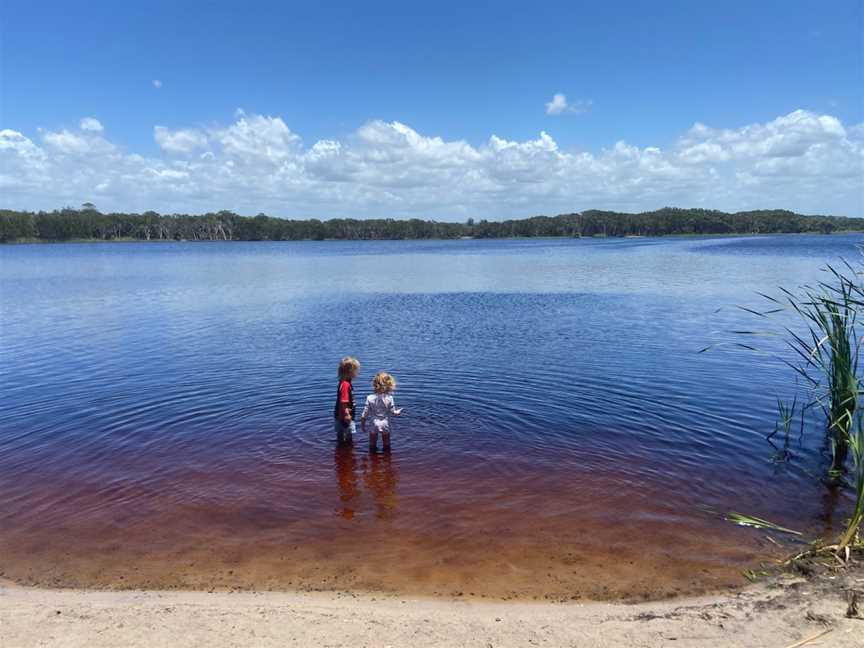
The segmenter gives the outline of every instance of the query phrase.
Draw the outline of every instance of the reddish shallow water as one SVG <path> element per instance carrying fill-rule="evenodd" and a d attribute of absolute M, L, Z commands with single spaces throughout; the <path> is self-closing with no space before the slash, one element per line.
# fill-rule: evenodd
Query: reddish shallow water
<path fill-rule="evenodd" d="M 0 504 L 5 524 L 0 539 L 3 575 L 23 583 L 89 587 L 369 589 L 410 593 L 515 597 L 632 599 L 698 592 L 742 583 L 741 568 L 769 555 L 771 545 L 753 541 L 759 537 L 709 516 L 693 516 L 694 503 L 685 495 L 645 481 L 626 491 L 612 472 L 543 469 L 529 480 L 507 479 L 505 474 L 520 467 L 452 459 L 446 466 L 432 467 L 400 453 L 371 455 L 361 447 L 330 451 L 304 465 L 281 466 L 277 463 L 232 464 L 232 475 L 191 470 L 148 480 L 145 486 L 33 480 L 33 497 Z"/>
<path fill-rule="evenodd" d="M 735 307 L 745 295 L 814 280 L 824 259 L 855 252 L 861 237 L 835 236 L 733 240 L 370 242 L 355 243 L 0 246 L 0 358 L 0 573 L 21 582 L 67 586 L 134 587 L 365 589 L 424 594 L 574 598 L 660 597 L 741 584 L 741 571 L 781 551 L 760 532 L 723 522 L 721 513 L 741 510 L 817 536 L 831 532 L 849 509 L 848 492 L 832 500 L 818 480 L 825 468 L 824 428 L 810 421 L 805 436 L 787 439 L 782 462 L 764 438 L 776 423 L 776 401 L 794 391 L 788 367 L 763 356 L 728 351 L 696 352 L 712 342 L 739 340 L 712 333 L 752 327 L 752 317 Z M 390 369 L 400 380 L 396 398 L 407 414 L 394 425 L 394 452 L 390 457 L 334 449 L 331 417 L 337 359 L 347 352 L 359 354 L 364 368 L 355 388 L 360 402 L 376 369 Z"/>

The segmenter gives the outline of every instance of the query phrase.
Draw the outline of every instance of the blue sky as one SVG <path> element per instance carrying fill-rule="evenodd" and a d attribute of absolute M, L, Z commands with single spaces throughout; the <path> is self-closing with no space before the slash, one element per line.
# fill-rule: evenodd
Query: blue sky
<path fill-rule="evenodd" d="M 3 162 L 13 207 L 47 208 L 82 198 L 116 209 L 200 210 L 227 207 L 249 212 L 276 211 L 280 215 L 423 215 L 459 219 L 467 215 L 495 217 L 597 207 L 648 209 L 673 201 L 726 208 L 775 207 L 862 214 L 860 124 L 864 121 L 862 2 L 439 2 L 431 3 L 363 2 L 290 3 L 280 2 L 6 2 L 2 6 L 2 130 L 15 133 L 16 159 Z M 573 184 L 597 187 L 597 178 L 620 176 L 620 164 L 606 174 L 619 141 L 639 151 L 659 149 L 664 162 L 680 168 L 684 143 L 725 146 L 726 130 L 752 140 L 748 127 L 762 125 L 764 138 L 797 137 L 798 171 L 814 179 L 814 154 L 837 185 L 815 181 L 810 186 L 834 192 L 825 196 L 789 195 L 789 147 L 780 155 L 733 150 L 700 157 L 703 175 L 683 177 L 672 187 L 674 168 L 644 177 L 622 176 L 606 193 L 568 189 Z M 142 189 L 109 172 L 140 157 L 149 162 L 138 171 L 168 172 L 169 184 Z M 89 183 L 69 188 L 70 154 L 119 158 L 88 163 Z M 231 128 L 240 124 L 255 146 L 273 149 L 255 162 L 249 150 L 225 144 Z M 786 179 L 761 192 L 728 179 L 781 174 Z M 361 128 L 378 124 L 403 124 L 432 145 L 399 131 L 364 137 Z M 24 167 L 19 134 L 45 155 L 42 168 Z M 233 175 L 241 166 L 249 181 L 210 186 L 234 154 Z M 312 148 L 321 140 L 343 147 L 325 163 L 308 159 Z M 166 147 L 154 136 L 157 125 L 167 134 L 198 133 Z M 491 135 L 519 146 L 507 148 L 510 159 L 488 148 Z M 697 142 L 687 135 L 697 122 L 713 130 Z M 464 143 L 471 151 L 444 146 L 429 160 L 435 137 L 446 145 Z M 448 203 L 434 197 L 455 184 L 461 192 Z M 566 95 L 566 108 L 548 113 L 554 94 Z M 725 181 L 712 197 L 711 168 Z M 447 163 L 454 168 L 446 175 L 422 172 Z M 557 184 L 537 179 L 540 171 L 563 179 Z M 540 136 L 541 131 L 554 141 L 557 160 Z M 80 128 L 83 118 L 94 118 L 101 128 Z M 400 169 L 379 162 L 399 154 Z M 587 169 L 583 153 L 599 164 Z M 516 166 L 508 179 L 501 168 Z M 289 178 L 286 165 L 298 167 Z"/>

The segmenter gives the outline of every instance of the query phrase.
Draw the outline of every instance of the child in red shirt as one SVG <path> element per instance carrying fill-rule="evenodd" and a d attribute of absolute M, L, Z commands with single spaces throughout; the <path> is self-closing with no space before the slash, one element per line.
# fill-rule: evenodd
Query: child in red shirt
<path fill-rule="evenodd" d="M 336 401 L 334 408 L 334 428 L 338 444 L 351 444 L 356 430 L 355 421 L 355 411 L 352 381 L 359 374 L 360 362 L 355 358 L 349 356 L 342 359 L 339 365 L 338 372 L 339 380 Z"/>

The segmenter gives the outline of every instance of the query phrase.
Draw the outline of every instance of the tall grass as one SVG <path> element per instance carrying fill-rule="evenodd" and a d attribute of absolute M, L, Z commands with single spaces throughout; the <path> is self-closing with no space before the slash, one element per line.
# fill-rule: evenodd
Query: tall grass
<path fill-rule="evenodd" d="M 804 330 L 784 326 L 786 344 L 793 352 L 793 360 L 782 358 L 783 362 L 790 366 L 809 388 L 810 399 L 802 405 L 804 410 L 818 406 L 824 413 L 833 456 L 831 471 L 835 476 L 844 470 L 852 428 L 861 393 L 861 386 L 858 374 L 861 341 L 858 314 L 864 307 L 864 286 L 861 282 L 861 273 L 846 262 L 843 272 L 830 265 L 824 268 L 830 277 L 812 287 L 806 286 L 796 293 L 781 287 L 782 297 L 762 296 L 776 306 L 773 310 L 761 311 L 741 307 L 746 311 L 765 317 L 784 311 L 796 313 L 804 325 Z M 753 331 L 738 331 L 746 335 L 758 335 Z M 781 417 L 788 418 L 790 414 L 781 410 Z"/>
<path fill-rule="evenodd" d="M 800 335 L 787 327 L 789 345 L 798 356 L 798 362 L 790 364 L 800 375 L 814 387 L 814 404 L 818 404 L 825 412 L 833 453 L 832 470 L 835 474 L 843 471 L 854 416 L 857 409 L 860 389 L 858 374 L 860 342 L 857 328 L 858 310 L 864 306 L 864 295 L 857 271 L 847 264 L 848 274 L 843 274 L 830 265 L 826 267 L 832 279 L 819 283 L 815 289 L 805 289 L 799 297 L 785 290 L 786 302 L 800 315 L 807 327 L 807 333 Z"/>
<path fill-rule="evenodd" d="M 797 409 L 797 395 L 790 406 L 778 398 L 778 419 L 775 424 L 775 428 L 765 439 L 777 450 L 771 460 L 777 463 L 788 461 L 791 457 L 789 450 L 791 428 Z M 772 439 L 776 435 L 782 431 L 783 443 L 782 448 L 779 448 Z M 801 422 L 802 434 L 804 421 L 802 412 Z"/>
<path fill-rule="evenodd" d="M 844 550 L 851 545 L 864 543 L 864 539 L 861 538 L 861 527 L 864 520 L 864 425 L 859 415 L 854 434 L 849 434 L 848 443 L 852 451 L 853 465 L 853 481 L 856 489 L 855 506 L 846 530 L 839 543 L 839 549 Z"/>
<path fill-rule="evenodd" d="M 822 409 L 826 423 L 826 432 L 832 448 L 832 462 L 829 470 L 832 486 L 837 486 L 844 481 L 849 450 L 852 449 L 852 469 L 848 476 L 852 478 L 856 493 L 854 510 L 838 546 L 842 550 L 861 541 L 860 531 L 864 515 L 864 424 L 859 409 L 862 385 L 859 379 L 859 360 L 861 343 L 859 311 L 864 312 L 864 289 L 861 266 L 857 269 L 845 261 L 842 269 L 827 265 L 824 269 L 828 276 L 814 286 L 805 286 L 797 293 L 781 288 L 782 297 L 762 296 L 773 304 L 771 310 L 759 311 L 742 307 L 742 309 L 765 319 L 779 312 L 794 312 L 804 324 L 803 330 L 783 325 L 785 343 L 793 352 L 792 359 L 780 357 L 808 387 L 809 397 L 802 407 L 802 413 L 810 408 Z M 781 420 L 768 439 L 780 430 L 788 433 L 795 407 L 778 406 Z M 737 331 L 744 335 L 761 335 L 755 331 Z M 752 345 L 738 344 L 744 349 L 757 350 Z"/>
<path fill-rule="evenodd" d="M 864 286 L 861 281 L 861 272 L 845 262 L 842 272 L 829 264 L 825 269 L 829 277 L 812 288 L 806 288 L 798 295 L 784 289 L 785 300 L 772 300 L 779 305 L 791 307 L 804 321 L 807 331 L 802 335 L 787 327 L 787 343 L 797 356 L 796 361 L 788 364 L 812 387 L 813 399 L 809 405 L 818 405 L 825 414 L 828 435 L 832 449 L 832 461 L 829 475 L 834 480 L 840 480 L 846 469 L 848 450 L 852 449 L 853 468 L 851 476 L 856 491 L 855 508 L 839 544 L 841 550 L 858 540 L 864 511 L 864 431 L 859 415 L 857 426 L 853 427 L 861 393 L 861 384 L 858 371 L 861 343 L 858 314 L 864 307 Z"/>

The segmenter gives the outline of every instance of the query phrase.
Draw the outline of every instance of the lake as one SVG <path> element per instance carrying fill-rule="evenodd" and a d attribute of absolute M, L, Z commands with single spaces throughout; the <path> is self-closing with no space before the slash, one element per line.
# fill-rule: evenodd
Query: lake
<path fill-rule="evenodd" d="M 22 583 L 104 587 L 364 589 L 425 594 L 555 598 L 654 598 L 739 584 L 742 570 L 783 551 L 757 531 L 734 526 L 720 518 L 725 511 L 744 511 L 819 536 L 840 527 L 850 501 L 821 485 L 827 450 L 817 423 L 808 420 L 803 438 L 796 429 L 783 462 L 765 438 L 777 421 L 777 400 L 796 393 L 791 371 L 775 358 L 722 346 L 700 354 L 705 346 L 737 340 L 733 330 L 766 326 L 736 306 L 763 307 L 757 294 L 819 280 L 824 262 L 856 257 L 862 235 L 717 238 L 18 245 L 0 247 L 0 379 L 0 573 Z M 392 454 L 369 454 L 362 439 L 352 448 L 336 448 L 331 422 L 338 360 L 349 353 L 363 362 L 354 392 L 360 405 L 376 370 L 390 370 L 400 382 L 395 398 L 406 414 L 394 423 Z M 765 337 L 766 350 L 781 342 Z"/>

